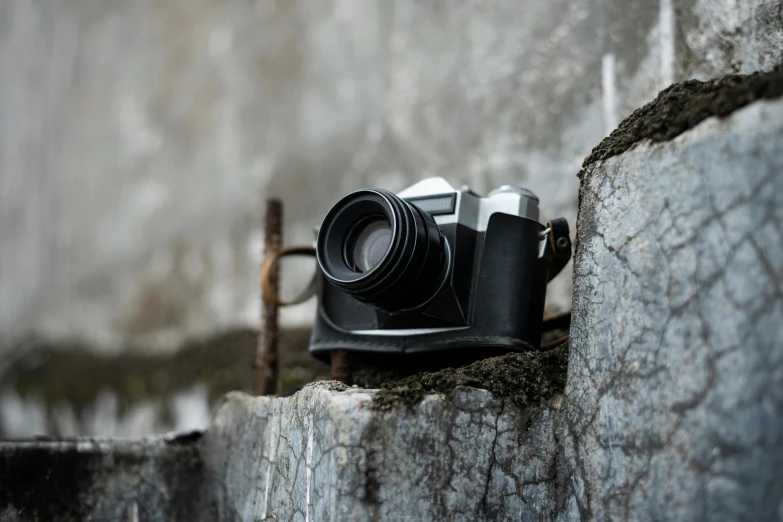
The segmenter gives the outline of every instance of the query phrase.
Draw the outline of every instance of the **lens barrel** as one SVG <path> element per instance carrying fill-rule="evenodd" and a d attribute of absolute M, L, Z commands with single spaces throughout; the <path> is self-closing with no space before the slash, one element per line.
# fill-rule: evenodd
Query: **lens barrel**
<path fill-rule="evenodd" d="M 430 215 L 392 193 L 381 189 L 366 189 L 351 193 L 338 202 L 325 217 L 318 234 L 316 252 L 318 263 L 328 281 L 357 299 L 385 311 L 392 312 L 414 309 L 430 300 L 440 286 L 446 274 L 447 267 L 444 241 L 436 224 Z M 391 236 L 385 235 L 382 240 L 389 245 L 381 257 L 378 251 L 378 242 L 366 242 L 368 228 L 385 229 L 386 224 L 391 230 Z M 372 252 L 362 250 L 366 243 L 368 248 L 375 248 Z M 362 261 L 357 261 L 362 254 L 366 254 Z"/>

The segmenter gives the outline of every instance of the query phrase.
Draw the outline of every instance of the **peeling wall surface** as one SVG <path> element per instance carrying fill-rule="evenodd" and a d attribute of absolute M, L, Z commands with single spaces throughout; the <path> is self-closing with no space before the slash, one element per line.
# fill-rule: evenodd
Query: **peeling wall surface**
<path fill-rule="evenodd" d="M 483 192 L 503 183 L 523 183 L 541 196 L 543 216 L 575 218 L 578 184 L 575 176 L 584 157 L 622 118 L 674 81 L 770 68 L 783 57 L 781 2 L 768 0 L 539 0 L 479 2 L 312 0 L 45 2 L 6 0 L 0 4 L 0 337 L 0 351 L 27 337 L 79 340 L 107 353 L 130 348 L 174 348 L 187 339 L 226 329 L 257 324 L 261 201 L 272 194 L 286 200 L 287 243 L 312 241 L 312 228 L 341 195 L 364 185 L 397 190 L 425 176 L 440 175 Z M 568 308 L 572 286 L 568 272 L 551 285 L 550 308 Z M 307 322 L 313 310 L 306 307 L 285 312 L 286 323 Z M 284 276 L 290 284 L 310 268 L 303 265 Z"/>

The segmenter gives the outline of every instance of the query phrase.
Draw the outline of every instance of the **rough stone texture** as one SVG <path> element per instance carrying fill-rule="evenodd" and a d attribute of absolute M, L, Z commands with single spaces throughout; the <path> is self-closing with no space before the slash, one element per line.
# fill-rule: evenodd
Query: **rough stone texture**
<path fill-rule="evenodd" d="M 626 153 L 588 166 L 582 177 L 578 231 L 579 251 L 576 258 L 571 350 L 563 427 L 564 443 L 562 458 L 571 471 L 569 508 L 581 517 L 602 520 L 780 520 L 783 505 L 783 237 L 783 100 L 756 103 L 722 120 L 710 119 L 668 143 L 642 145 Z"/>
<path fill-rule="evenodd" d="M 538 406 L 542 401 L 563 392 L 566 380 L 568 353 L 568 341 L 554 349 L 543 352 L 511 353 L 501 356 L 484 359 L 462 367 L 448 368 L 432 372 L 421 372 L 400 380 L 384 382 L 380 384 L 382 388 L 373 400 L 373 408 L 382 410 L 393 408 L 400 403 L 415 406 L 428 392 L 449 393 L 459 387 L 475 387 L 485 389 L 496 396 L 506 398 L 521 409 Z"/>
<path fill-rule="evenodd" d="M 27 335 L 76 340 L 105 352 L 143 348 L 174 349 L 184 341 L 228 329 L 257 325 L 261 198 L 275 194 L 286 200 L 287 242 L 311 240 L 312 228 L 341 194 L 366 184 L 398 189 L 425 176 L 438 175 L 485 190 L 506 182 L 524 183 L 541 195 L 543 215 L 575 217 L 578 185 L 573 176 L 589 151 L 625 117 L 674 81 L 769 69 L 783 58 L 783 29 L 780 0 L 494 0 L 485 2 L 416 0 L 213 0 L 55 1 L 3 0 L 0 9 L 0 351 Z M 572 292 L 566 273 L 551 287 L 552 306 L 567 309 Z M 285 310 L 284 321 L 307 321 L 314 312 L 308 307 Z M 313 267 L 307 264 L 286 270 L 293 280 Z"/>
<path fill-rule="evenodd" d="M 4 522 L 47 521 L 96 521 L 161 522 L 194 520 L 196 516 L 197 496 L 206 481 L 197 446 L 197 435 L 170 439 L 150 438 L 141 440 L 87 439 L 52 441 L 0 442 L 0 519 Z"/>
<path fill-rule="evenodd" d="M 412 409 L 403 404 L 380 411 L 371 406 L 377 392 L 326 384 L 311 385 L 291 398 L 253 398 L 240 394 L 230 394 L 217 412 L 201 446 L 206 468 L 223 483 L 222 496 L 217 503 L 221 520 L 443 520 L 466 521 L 497 520 L 540 520 L 539 506 L 552 505 L 551 487 L 555 456 L 550 408 L 541 407 L 519 410 L 513 403 L 482 389 L 459 388 L 449 395 L 428 395 Z"/>

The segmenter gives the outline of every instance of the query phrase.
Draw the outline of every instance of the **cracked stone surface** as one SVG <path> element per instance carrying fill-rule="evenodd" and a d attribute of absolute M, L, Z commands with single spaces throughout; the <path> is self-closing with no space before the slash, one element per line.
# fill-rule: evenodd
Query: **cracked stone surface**
<path fill-rule="evenodd" d="M 582 173 L 571 348 L 564 417 L 562 459 L 570 471 L 569 506 L 574 518 L 604 520 L 780 520 L 783 514 L 783 287 L 783 100 L 755 103 L 724 120 L 712 119 L 668 143 L 644 145 L 607 161 L 593 163 Z"/>
<path fill-rule="evenodd" d="M 219 501 L 221 520 L 504 520 L 539 520 L 538 506 L 551 505 L 555 451 L 550 408 L 521 409 L 483 389 L 459 388 L 449 395 L 429 394 L 413 410 L 403 405 L 383 412 L 372 408 L 373 391 L 319 384 L 308 386 L 292 398 L 252 398 L 243 394 L 231 394 L 218 410 L 202 446 L 206 467 L 225 482 Z"/>

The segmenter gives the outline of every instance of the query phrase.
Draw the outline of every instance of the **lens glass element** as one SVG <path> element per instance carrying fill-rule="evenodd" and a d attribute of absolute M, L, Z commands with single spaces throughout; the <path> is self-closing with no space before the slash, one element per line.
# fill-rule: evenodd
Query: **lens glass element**
<path fill-rule="evenodd" d="M 385 218 L 378 216 L 364 221 L 357 226 L 349 236 L 347 245 L 348 263 L 355 271 L 363 273 L 368 272 L 381 263 L 388 249 L 392 239 L 392 228 L 390 224 Z"/>
<path fill-rule="evenodd" d="M 320 227 L 316 244 L 316 255 L 319 267 L 326 279 L 339 289 L 360 301 L 387 312 L 409 311 L 425 304 L 433 297 L 447 277 L 449 265 L 446 261 L 445 244 L 440 230 L 432 217 L 425 211 L 390 192 L 382 189 L 362 189 L 345 196 L 327 214 Z"/>

